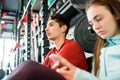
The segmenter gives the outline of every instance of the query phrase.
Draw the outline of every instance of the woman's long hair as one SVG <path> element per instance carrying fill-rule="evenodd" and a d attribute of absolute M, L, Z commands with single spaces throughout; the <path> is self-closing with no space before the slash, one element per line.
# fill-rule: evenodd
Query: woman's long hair
<path fill-rule="evenodd" d="M 95 4 L 96 5 L 98 5 L 105 6 L 112 14 L 117 16 L 118 18 L 117 22 L 118 20 L 117 24 L 118 22 L 118 26 L 120 29 L 120 1 L 118 0 L 89 0 L 89 2 L 87 2 L 86 7 L 86 14 L 88 9 L 90 9 L 88 8 Z M 100 51 L 103 46 L 105 42 L 105 40 L 101 38 L 98 36 L 97 35 L 97 39 L 94 51 L 93 62 L 94 60 L 94 73 L 97 77 L 99 75 L 99 71 L 100 65 L 99 66 L 100 62 Z"/>

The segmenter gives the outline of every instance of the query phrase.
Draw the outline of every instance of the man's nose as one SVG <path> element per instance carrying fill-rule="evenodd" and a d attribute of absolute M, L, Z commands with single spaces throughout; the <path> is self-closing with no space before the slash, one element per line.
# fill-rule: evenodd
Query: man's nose
<path fill-rule="evenodd" d="M 45 30 L 46 32 L 48 29 L 48 27 L 46 27 Z"/>

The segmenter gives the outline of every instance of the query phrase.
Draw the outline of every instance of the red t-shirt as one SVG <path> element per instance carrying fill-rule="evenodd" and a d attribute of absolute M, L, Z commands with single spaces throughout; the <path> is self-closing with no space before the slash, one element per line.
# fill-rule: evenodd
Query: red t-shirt
<path fill-rule="evenodd" d="M 48 53 L 44 60 L 43 64 L 49 67 L 49 68 L 53 68 L 52 67 L 54 63 L 53 61 L 49 59 L 49 55 L 54 54 L 58 54 L 64 57 L 65 58 L 74 65 L 78 67 L 87 71 L 88 71 L 88 66 L 86 60 L 85 54 L 83 50 L 80 46 L 76 41 L 66 39 L 62 46 L 61 46 L 59 50 L 56 50 L 56 48 L 51 49 Z"/>

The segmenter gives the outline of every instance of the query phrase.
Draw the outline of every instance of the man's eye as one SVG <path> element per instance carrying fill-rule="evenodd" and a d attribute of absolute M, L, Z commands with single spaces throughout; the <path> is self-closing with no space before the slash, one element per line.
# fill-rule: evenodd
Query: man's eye
<path fill-rule="evenodd" d="M 53 26 L 53 24 L 48 25 L 51 26 Z"/>

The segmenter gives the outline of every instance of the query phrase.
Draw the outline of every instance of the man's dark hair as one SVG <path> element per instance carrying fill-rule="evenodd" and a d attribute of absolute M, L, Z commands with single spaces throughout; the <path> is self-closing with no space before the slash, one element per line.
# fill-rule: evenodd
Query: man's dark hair
<path fill-rule="evenodd" d="M 67 27 L 66 33 L 67 35 L 70 25 L 70 20 L 65 16 L 61 14 L 56 13 L 56 14 L 51 15 L 50 14 L 49 19 L 54 20 L 59 23 L 60 27 L 64 25 L 68 26 Z"/>

